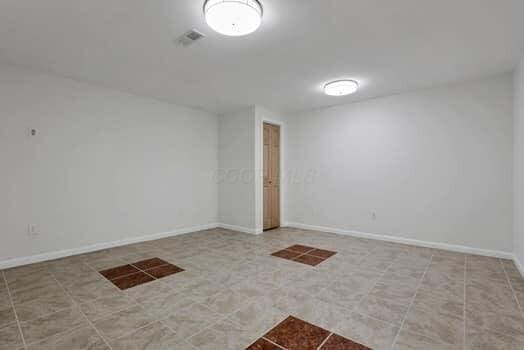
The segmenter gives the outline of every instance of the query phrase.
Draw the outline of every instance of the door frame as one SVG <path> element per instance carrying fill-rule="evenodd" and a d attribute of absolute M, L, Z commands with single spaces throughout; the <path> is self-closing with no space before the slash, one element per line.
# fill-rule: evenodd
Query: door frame
<path fill-rule="evenodd" d="M 285 180 L 284 174 L 285 154 L 284 150 L 285 146 L 285 126 L 284 122 L 278 120 L 262 117 L 264 118 L 257 118 L 256 125 L 255 140 L 256 138 L 255 156 L 256 176 L 255 186 L 256 184 L 255 193 L 256 233 L 259 234 L 263 233 L 263 181 L 263 130 L 264 123 L 280 126 L 280 162 L 279 166 L 280 188 L 279 208 L 280 214 L 280 227 L 285 227 L 284 207 Z"/>

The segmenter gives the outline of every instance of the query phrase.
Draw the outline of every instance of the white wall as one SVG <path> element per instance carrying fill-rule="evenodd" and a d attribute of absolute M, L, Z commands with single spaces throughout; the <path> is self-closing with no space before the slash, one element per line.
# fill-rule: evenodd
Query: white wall
<path fill-rule="evenodd" d="M 524 57 L 519 66 L 515 72 L 515 108 L 514 131 L 514 235 L 515 255 L 520 263 L 521 270 L 524 274 Z"/>
<path fill-rule="evenodd" d="M 474 82 L 376 99 L 354 104 L 323 109 L 292 115 L 287 122 L 287 171 L 301 175 L 288 183 L 287 200 L 287 216 L 291 222 L 400 237 L 500 251 L 512 251 L 512 159 L 513 137 L 512 132 L 513 90 L 511 76 L 505 75 Z M 370 215 L 374 210 L 377 216 L 375 221 Z M 315 176 L 301 176 L 311 171 Z"/>
<path fill-rule="evenodd" d="M 134 96 L 65 79 L 39 74 L 2 65 L 0 69 L 0 214 L 0 261 L 25 256 L 169 231 L 179 228 L 215 223 L 217 219 L 217 189 L 215 175 L 217 167 L 218 123 L 216 116 L 207 113 Z M 27 235 L 28 224 L 35 224 L 40 234 L 32 238 Z M 27 136 L 29 128 L 39 129 L 36 137 Z"/>
<path fill-rule="evenodd" d="M 255 190 L 255 106 L 237 112 L 219 117 L 219 160 L 218 181 L 219 203 L 219 219 L 220 223 L 227 225 L 234 229 L 252 233 L 256 233 Z"/>

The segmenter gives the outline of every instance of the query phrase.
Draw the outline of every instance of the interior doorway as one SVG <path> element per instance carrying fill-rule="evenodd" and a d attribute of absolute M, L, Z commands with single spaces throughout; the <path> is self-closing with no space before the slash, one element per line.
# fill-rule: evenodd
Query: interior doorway
<path fill-rule="evenodd" d="M 263 127 L 263 229 L 267 230 L 276 228 L 280 226 L 280 126 L 264 122 Z"/>

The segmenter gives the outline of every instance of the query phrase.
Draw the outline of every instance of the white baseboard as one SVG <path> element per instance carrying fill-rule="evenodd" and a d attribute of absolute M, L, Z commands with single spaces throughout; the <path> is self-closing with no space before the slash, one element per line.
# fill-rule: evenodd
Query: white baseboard
<path fill-rule="evenodd" d="M 466 246 L 435 242 L 418 240 L 394 236 L 361 232 L 357 231 L 334 228 L 310 225 L 299 223 L 288 222 L 287 226 L 301 229 L 319 231 L 356 237 L 398 243 L 406 244 L 424 247 L 433 248 L 463 253 L 472 254 L 509 259 L 514 259 L 514 255 L 510 252 L 499 251 L 495 250 L 489 250 L 471 247 Z"/>
<path fill-rule="evenodd" d="M 109 242 L 100 243 L 87 246 L 46 253 L 0 261 L 0 269 L 4 269 L 14 267 L 41 262 L 81 254 L 97 251 L 110 248 L 148 241 L 160 239 L 208 229 L 216 228 L 220 225 L 216 223 L 211 223 L 197 226 L 180 228 L 172 231 L 137 237 L 129 238 L 121 240 Z"/>
<path fill-rule="evenodd" d="M 236 225 L 232 225 L 223 223 L 219 223 L 218 226 L 218 227 L 235 231 L 251 234 L 259 234 L 258 230 L 254 228 L 249 228 Z"/>

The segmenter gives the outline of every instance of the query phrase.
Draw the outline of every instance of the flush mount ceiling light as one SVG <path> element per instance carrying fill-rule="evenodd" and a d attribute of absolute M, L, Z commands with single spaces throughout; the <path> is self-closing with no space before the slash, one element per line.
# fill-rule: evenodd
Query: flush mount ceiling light
<path fill-rule="evenodd" d="M 212 29 L 221 34 L 231 36 L 240 36 L 250 34 L 258 29 L 262 20 L 263 10 L 259 1 L 255 0 L 206 0 L 204 4 L 204 12 L 206 21 Z"/>
<path fill-rule="evenodd" d="M 351 94 L 357 91 L 359 86 L 357 81 L 353 80 L 339 80 L 330 82 L 325 85 L 324 90 L 325 94 L 331 96 L 343 96 Z"/>

